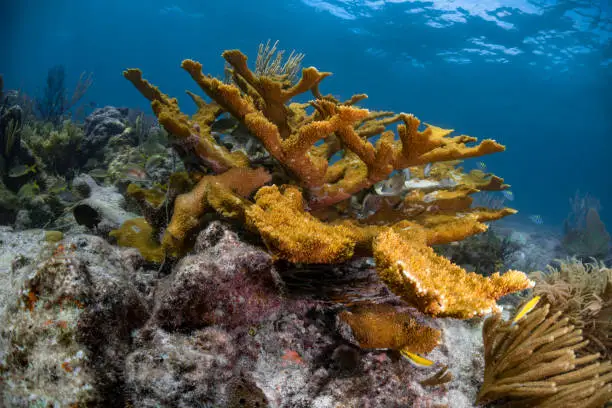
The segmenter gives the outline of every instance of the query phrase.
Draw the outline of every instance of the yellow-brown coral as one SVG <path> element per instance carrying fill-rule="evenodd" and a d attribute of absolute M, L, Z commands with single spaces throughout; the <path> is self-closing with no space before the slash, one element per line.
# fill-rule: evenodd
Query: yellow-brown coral
<path fill-rule="evenodd" d="M 504 294 L 528 287 L 530 282 L 519 271 L 482 280 L 435 256 L 427 246 L 459 240 L 486 230 L 486 222 L 514 213 L 511 209 L 492 210 L 471 207 L 470 195 L 480 190 L 501 190 L 508 187 L 501 178 L 475 171 L 465 174 L 455 167 L 459 160 L 504 151 L 504 147 L 491 139 L 469 147 L 476 139 L 466 135 L 451 136 L 452 131 L 429 125 L 419 131 L 420 121 L 412 114 L 370 111 L 356 106 L 367 95 L 359 94 L 343 102 L 330 95 L 322 95 L 319 89 L 322 80 L 331 75 L 311 67 L 303 69 L 300 78 L 288 82 L 282 75 L 270 75 L 249 69 L 246 56 L 237 50 L 223 52 L 231 82 L 225 82 L 204 74 L 200 62 L 184 60 L 182 66 L 212 101 L 208 102 L 189 92 L 199 110 L 191 118 L 179 111 L 177 99 L 168 97 L 144 79 L 139 70 L 127 70 L 124 74 L 146 98 L 152 101 L 152 107 L 160 122 L 178 143 L 179 150 L 201 159 L 199 164 L 218 175 L 204 175 L 191 192 L 180 195 L 176 200 L 172 219 L 164 235 L 162 245 L 170 255 L 180 255 L 206 213 L 212 211 L 238 220 L 260 235 L 272 253 L 294 262 L 323 263 L 343 262 L 357 253 L 367 255 L 372 254 L 372 243 L 376 242 L 375 255 L 380 264 L 381 275 L 393 289 L 428 313 L 464 317 L 479 315 L 495 309 L 495 300 Z M 249 135 L 265 148 L 270 157 L 264 165 L 280 186 L 261 186 L 269 180 L 265 170 L 247 170 L 253 165 L 240 150 L 230 151 L 219 144 L 211 134 L 212 124 L 223 113 L 231 115 Z M 372 199 L 374 187 L 395 173 L 438 161 L 431 179 L 417 184 L 424 192 L 411 192 L 394 200 L 380 197 Z M 401 255 L 383 248 L 393 236 L 420 267 L 431 268 L 407 280 L 397 276 L 398 261 L 407 262 Z M 465 285 L 456 295 L 435 285 L 431 276 L 439 276 L 444 285 Z M 307 103 L 292 103 L 292 98 L 309 91 L 314 99 Z M 367 216 L 356 215 L 349 199 L 358 198 Z M 414 295 L 416 285 L 425 290 L 426 295 Z M 397 123 L 397 135 L 387 127 Z M 410 190 L 414 186 L 406 182 L 400 187 Z M 255 174 L 236 177 L 238 171 Z M 253 203 L 248 195 L 258 190 Z M 468 299 L 483 294 L 483 299 Z M 425 169 L 416 173 L 425 176 Z"/>
<path fill-rule="evenodd" d="M 489 277 L 484 277 L 475 273 L 466 273 L 463 269 L 444 258 L 435 254 L 433 250 L 417 239 L 407 240 L 397 233 L 389 230 L 380 234 L 376 239 L 374 245 L 374 255 L 381 279 L 388 285 L 393 292 L 409 303 L 413 304 L 426 313 L 437 316 L 447 316 L 461 318 L 480 316 L 499 310 L 496 304 L 496 300 L 507 294 L 531 287 L 534 285 L 523 272 L 509 271 L 502 275 L 496 273 Z"/>
<path fill-rule="evenodd" d="M 233 218 L 243 218 L 243 212 L 251 204 L 246 199 L 251 193 L 269 181 L 269 174 L 262 168 L 253 169 L 243 168 L 233 168 L 217 176 L 204 176 L 190 192 L 179 195 L 176 199 L 174 206 L 174 213 L 170 223 L 163 236 L 162 244 L 169 254 L 178 255 L 185 250 L 185 243 L 201 224 L 201 216 L 207 212 L 216 212 L 226 217 Z"/>
<path fill-rule="evenodd" d="M 353 337 L 361 348 L 368 349 L 376 349 L 385 348 L 397 350 L 403 349 L 415 353 L 429 353 L 438 345 L 440 337 L 440 331 L 418 323 L 409 313 L 397 311 L 395 307 L 385 304 L 362 304 L 339 313 L 339 318 L 350 326 Z"/>
<path fill-rule="evenodd" d="M 339 225 L 335 226 L 323 223 L 311 215 L 304 211 L 304 205 L 300 191 L 295 187 L 287 186 L 282 193 L 276 186 L 269 186 L 259 190 L 255 197 L 256 204 L 246 209 L 246 219 L 247 225 L 260 233 L 263 240 L 274 253 L 283 258 L 295 262 L 322 263 L 339 263 L 350 259 L 353 255 L 355 243 L 349 228 Z"/>
<path fill-rule="evenodd" d="M 161 125 L 176 138 L 189 145 L 197 155 L 201 161 L 216 171 L 221 172 L 233 167 L 248 167 L 248 161 L 242 152 L 230 152 L 222 146 L 217 144 L 210 132 L 212 123 L 223 111 L 216 103 L 207 104 L 198 96 L 192 93 L 188 93 L 197 105 L 198 111 L 190 119 L 179 110 L 177 98 L 171 98 L 160 92 L 158 88 L 143 79 L 141 71 L 137 69 L 129 69 L 123 72 L 124 77 L 132 82 L 137 89 L 148 99 L 152 102 L 152 107 Z"/>
<path fill-rule="evenodd" d="M 142 78 L 139 70 L 127 70 L 124 74 L 146 97 L 153 101 L 153 109 L 169 132 L 187 139 L 193 132 L 194 122 L 199 125 L 201 143 L 208 144 L 214 142 L 203 135 L 222 108 L 240 121 L 296 179 L 310 194 L 309 203 L 311 207 L 332 205 L 386 178 L 393 170 L 431 162 L 473 157 L 503 151 L 504 147 L 492 140 L 486 140 L 476 146 L 468 147 L 466 143 L 475 142 L 475 138 L 465 135 L 449 137 L 451 131 L 428 125 L 423 132 L 418 130 L 420 121 L 411 115 L 403 114 L 381 120 L 382 114 L 351 106 L 366 95 L 360 95 L 349 103 L 342 104 L 332 98 L 321 96 L 318 91 L 319 83 L 330 74 L 318 71 L 315 67 L 305 68 L 299 81 L 287 89 L 285 83 L 263 75 L 258 75 L 248 68 L 246 56 L 237 50 L 223 52 L 224 57 L 231 66 L 235 85 L 204 75 L 200 63 L 190 60 L 183 61 L 182 66 L 214 103 L 209 105 L 197 100 L 198 108 L 204 112 L 190 120 L 179 111 L 177 101 L 164 95 Z M 334 165 L 336 174 L 338 168 L 349 170 L 357 157 L 366 172 L 343 171 L 340 178 L 330 183 L 328 158 L 341 148 L 352 153 Z M 244 162 L 228 155 L 226 151 L 213 152 L 209 146 L 201 151 L 206 154 L 216 154 L 212 160 L 222 168 L 229 166 L 243 166 Z M 293 97 L 310 90 L 317 99 L 309 104 L 288 104 Z M 395 141 L 392 132 L 384 132 L 384 125 L 398 121 L 404 122 L 398 128 L 399 140 Z M 383 133 L 375 148 L 366 138 Z M 319 140 L 325 140 L 326 147 L 314 146 Z M 305 109 L 313 106 L 316 112 L 309 114 Z"/>
<path fill-rule="evenodd" d="M 111 231 L 109 235 L 117 239 L 117 244 L 121 246 L 132 247 L 138 249 L 144 259 L 153 262 L 161 262 L 164 258 L 164 250 L 154 236 L 153 228 L 148 224 L 144 218 L 136 218 L 125 221 L 118 229 Z"/>

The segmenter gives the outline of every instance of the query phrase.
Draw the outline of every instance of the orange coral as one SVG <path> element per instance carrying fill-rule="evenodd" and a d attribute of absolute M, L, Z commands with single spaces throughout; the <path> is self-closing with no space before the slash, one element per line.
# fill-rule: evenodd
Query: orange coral
<path fill-rule="evenodd" d="M 361 348 L 368 349 L 374 349 L 385 348 L 397 350 L 403 349 L 415 353 L 429 353 L 438 345 L 441 333 L 437 330 L 418 323 L 409 313 L 397 311 L 395 307 L 385 304 L 362 304 L 339 313 L 339 318 L 350 326 L 353 337 Z"/>
<path fill-rule="evenodd" d="M 133 247 L 138 249 L 144 259 L 153 262 L 161 262 L 164 258 L 164 251 L 155 238 L 153 228 L 148 224 L 144 218 L 136 218 L 125 221 L 118 229 L 111 231 L 109 235 L 117 239 L 117 244 L 121 246 Z"/>
<path fill-rule="evenodd" d="M 190 192 L 179 195 L 175 200 L 173 217 L 164 234 L 162 244 L 169 254 L 178 255 L 185 250 L 185 243 L 190 234 L 194 234 L 201 223 L 201 216 L 207 212 L 217 212 L 226 217 L 240 217 L 245 209 L 250 203 L 244 199 L 271 179 L 269 175 L 263 168 L 252 169 L 244 168 L 233 168 L 217 176 L 204 176 Z"/>
<path fill-rule="evenodd" d="M 217 172 L 222 172 L 233 167 L 248 167 L 248 161 L 242 152 L 230 152 L 222 146 L 218 145 L 211 134 L 211 126 L 217 117 L 224 112 L 216 103 L 207 104 L 199 97 L 192 93 L 188 93 L 197 105 L 198 110 L 191 119 L 180 111 L 176 98 L 171 98 L 160 92 L 158 88 L 143 79 L 141 71 L 137 69 L 129 69 L 123 72 L 124 77 L 132 82 L 137 89 L 148 99 L 152 102 L 152 107 L 161 125 L 176 138 L 189 145 L 203 163 Z"/>
<path fill-rule="evenodd" d="M 146 97 L 153 101 L 152 106 L 161 123 L 171 133 L 183 138 L 189 138 L 194 132 L 194 122 L 199 125 L 200 153 L 206 157 L 205 163 L 213 162 L 215 171 L 232 166 L 246 166 L 243 159 L 220 148 L 213 150 L 214 139 L 205 133 L 221 108 L 243 123 L 253 136 L 260 140 L 271 155 L 283 165 L 309 193 L 310 208 L 333 205 L 387 177 L 393 170 L 431 162 L 473 157 L 503 151 L 504 147 L 492 140 L 486 140 L 476 146 L 468 147 L 466 143 L 475 142 L 475 138 L 464 135 L 449 137 L 452 131 L 429 125 L 423 132 L 417 130 L 421 122 L 412 115 L 402 114 L 380 119 L 391 114 L 387 112 L 372 113 L 365 109 L 357 108 L 351 105 L 367 96 L 357 95 L 347 103 L 341 103 L 330 97 L 320 96 L 318 89 L 320 82 L 330 74 L 312 67 L 304 69 L 299 82 L 288 88 L 285 83 L 264 75 L 258 76 L 248 68 L 246 56 L 236 49 L 222 53 L 231 67 L 236 86 L 202 74 L 202 64 L 191 60 L 183 61 L 182 66 L 200 87 L 215 103 L 208 104 L 196 99 L 199 111 L 191 120 L 179 111 L 177 100 L 164 95 L 142 78 L 139 70 L 128 70 L 123 73 Z M 331 171 L 342 176 L 330 183 L 328 159 L 340 146 L 351 153 L 336 163 Z M 288 104 L 292 98 L 310 90 L 317 99 L 309 104 Z M 399 140 L 394 140 L 393 133 L 384 131 L 387 124 L 402 121 L 398 128 Z M 375 147 L 366 138 L 382 134 Z M 363 171 L 354 172 L 348 171 L 355 166 L 357 158 Z M 309 115 L 306 110 L 310 105 L 316 110 Z M 315 146 L 322 139 L 326 147 Z"/>
<path fill-rule="evenodd" d="M 285 259 L 295 262 L 324 263 L 338 263 L 351 259 L 356 241 L 351 237 L 351 231 L 348 227 L 339 225 L 335 226 L 323 223 L 305 211 L 301 193 L 296 187 L 287 186 L 281 194 L 277 186 L 262 187 L 255 196 L 256 204 L 246 210 L 246 225 L 258 231 L 266 244 L 274 253 Z"/>
<path fill-rule="evenodd" d="M 374 254 L 381 279 L 388 285 L 393 292 L 409 303 L 416 305 L 419 309 L 431 315 L 464 318 L 484 315 L 499 310 L 496 304 L 496 300 L 507 294 L 532 287 L 533 283 L 523 272 L 509 271 L 502 275 L 496 273 L 489 277 L 484 277 L 475 273 L 466 273 L 463 269 L 444 258 L 435 254 L 433 250 L 417 239 L 407 240 L 394 231 L 387 231 L 378 235 L 374 244 Z"/>
<path fill-rule="evenodd" d="M 199 110 L 191 118 L 180 111 L 177 100 L 162 93 L 143 78 L 139 70 L 125 70 L 124 75 L 150 101 L 160 123 L 179 143 L 180 148 L 198 157 L 202 165 L 218 175 L 203 175 L 192 191 L 177 196 L 172 217 L 161 242 L 168 254 L 181 255 L 189 239 L 199 228 L 204 214 L 212 211 L 241 221 L 260 236 L 273 253 L 292 262 L 325 263 L 344 262 L 356 253 L 375 254 L 383 278 L 393 290 L 431 314 L 467 317 L 495 310 L 495 300 L 504 294 L 530 286 L 524 274 L 516 272 L 481 280 L 433 254 L 428 245 L 451 242 L 485 231 L 487 222 L 515 213 L 510 209 L 492 210 L 471 207 L 471 194 L 481 190 L 502 190 L 509 187 L 499 178 L 476 170 L 466 174 L 456 167 L 458 160 L 503 151 L 504 147 L 491 139 L 469 147 L 476 139 L 466 135 L 450 136 L 453 131 L 430 125 L 419 131 L 420 121 L 412 114 L 368 111 L 355 105 L 367 95 L 357 94 L 344 103 L 329 95 L 322 95 L 319 89 L 321 81 L 331 74 L 312 67 L 303 69 L 300 79 L 293 82 L 282 76 L 255 72 L 249 69 L 246 56 L 237 50 L 223 52 L 232 82 L 225 82 L 204 74 L 200 62 L 184 60 L 182 66 L 212 101 L 208 103 L 194 93 L 189 93 Z M 211 133 L 212 124 L 222 113 L 229 113 L 249 134 L 263 145 L 271 157 L 263 169 L 250 169 L 252 164 L 241 150 L 230 151 L 216 142 Z M 371 188 L 389 181 L 390 176 L 401 183 L 397 192 L 376 197 Z M 315 99 L 307 103 L 291 103 L 292 98 L 309 91 Z M 408 170 L 427 180 L 403 180 L 395 174 Z M 289 185 L 261 187 L 272 178 L 267 170 Z M 406 278 L 398 265 L 424 268 Z M 356 216 L 349 200 L 363 200 L 359 205 L 366 215 Z M 457 294 L 449 293 L 452 285 L 465 285 Z M 435 166 L 426 170 L 418 167 L 435 162 Z M 397 136 L 388 127 L 397 122 Z M 256 191 L 254 203 L 248 196 Z M 369 142 L 371 137 L 379 137 L 376 143 Z"/>

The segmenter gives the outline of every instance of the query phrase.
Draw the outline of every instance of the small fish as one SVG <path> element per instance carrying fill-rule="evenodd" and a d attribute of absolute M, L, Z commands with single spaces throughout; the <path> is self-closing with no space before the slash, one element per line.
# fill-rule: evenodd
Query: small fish
<path fill-rule="evenodd" d="M 36 168 L 36 164 L 34 164 L 30 166 L 24 165 L 20 165 L 10 169 L 9 173 L 9 177 L 14 178 L 16 178 L 21 177 L 30 173 L 35 173 L 36 171 L 35 166 Z"/>
<path fill-rule="evenodd" d="M 147 169 L 154 169 L 164 165 L 166 159 L 162 156 L 157 154 L 148 158 L 145 164 L 144 168 Z"/>
<path fill-rule="evenodd" d="M 404 357 L 413 365 L 417 367 L 423 368 L 433 366 L 434 362 L 430 360 L 409 351 L 404 348 L 400 350 L 400 354 Z"/>
<path fill-rule="evenodd" d="M 61 200 L 65 202 L 70 203 L 78 201 L 78 198 L 69 190 L 65 190 L 55 194 L 61 199 L 59 200 Z"/>
<path fill-rule="evenodd" d="M 483 161 L 479 161 L 478 163 L 477 161 L 477 166 L 480 170 L 485 171 L 487 170 L 487 166 L 486 165 Z"/>
<path fill-rule="evenodd" d="M 51 182 L 47 189 L 48 192 L 52 194 L 59 194 L 67 190 L 68 186 L 65 180 L 63 179 L 56 179 Z"/>
<path fill-rule="evenodd" d="M 28 197 L 30 198 L 39 194 L 40 192 L 40 187 L 35 180 L 34 182 L 28 183 L 22 186 L 19 190 L 17 194 L 21 197 Z"/>
<path fill-rule="evenodd" d="M 67 185 L 63 184 L 65 185 L 57 184 L 59 185 L 54 185 L 48 189 L 48 192 L 52 194 L 59 194 L 67 190 Z"/>
<path fill-rule="evenodd" d="M 92 229 L 96 227 L 101 221 L 101 217 L 99 213 L 87 204 L 77 204 L 73 209 L 73 214 L 75 219 L 79 225 L 84 225 Z"/>
<path fill-rule="evenodd" d="M 128 126 L 124 130 L 121 134 L 121 136 L 126 136 L 130 134 L 132 132 L 133 128 Z"/>
<path fill-rule="evenodd" d="M 445 188 L 455 187 L 458 183 L 454 179 L 450 178 L 445 178 L 439 181 L 439 183 L 440 187 Z"/>
<path fill-rule="evenodd" d="M 132 167 L 130 167 L 124 172 L 124 176 L 127 180 L 136 182 L 143 181 L 147 179 L 147 175 L 145 171 L 145 170 L 140 167 L 136 166 Z"/>
<path fill-rule="evenodd" d="M 140 146 L 145 155 L 155 157 L 160 154 L 165 154 L 166 150 L 165 146 L 160 143 L 152 139 L 148 139 L 144 142 Z"/>
<path fill-rule="evenodd" d="M 431 163 L 427 163 L 424 169 L 424 175 L 425 177 L 429 177 L 430 173 L 431 173 L 432 165 Z"/>
<path fill-rule="evenodd" d="M 502 193 L 505 198 L 510 201 L 513 201 L 514 199 L 514 195 L 512 191 L 507 190 L 503 190 Z"/>
<path fill-rule="evenodd" d="M 521 308 L 513 319 L 512 324 L 516 323 L 527 314 L 532 310 L 533 310 L 538 303 L 541 297 L 539 296 L 535 296 L 530 300 Z"/>
<path fill-rule="evenodd" d="M 543 220 L 541 216 L 539 215 L 532 215 L 528 218 L 533 222 L 538 225 L 542 225 L 543 224 Z"/>
<path fill-rule="evenodd" d="M 398 195 L 402 192 L 405 180 L 403 174 L 404 173 L 396 173 L 388 179 L 382 181 L 375 184 L 374 188 L 377 194 L 381 196 L 394 196 Z"/>
<path fill-rule="evenodd" d="M 409 181 L 411 177 L 410 170 L 409 168 L 406 168 L 402 170 L 402 175 L 403 173 L 404 179 L 405 181 Z"/>
<path fill-rule="evenodd" d="M 229 118 L 221 118 L 216 120 L 211 126 L 211 130 L 221 133 L 230 133 L 240 124 L 237 120 L 231 117 Z"/>
<path fill-rule="evenodd" d="M 357 216 L 360 219 L 368 218 L 370 216 L 376 213 L 380 209 L 381 205 L 381 197 L 374 194 L 367 194 L 363 200 L 359 209 Z"/>
<path fill-rule="evenodd" d="M 107 177 L 108 176 L 108 172 L 106 170 L 98 168 L 97 168 L 88 172 L 88 173 L 92 178 L 97 179 L 103 179 Z"/>

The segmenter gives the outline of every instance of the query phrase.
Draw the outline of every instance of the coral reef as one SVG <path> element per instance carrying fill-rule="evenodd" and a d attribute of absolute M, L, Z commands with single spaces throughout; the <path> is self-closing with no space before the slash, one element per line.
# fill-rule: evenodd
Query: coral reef
<path fill-rule="evenodd" d="M 97 157 L 102 151 L 102 149 L 112 137 L 123 134 L 128 126 L 126 122 L 128 112 L 128 108 L 118 108 L 107 106 L 106 107 L 95 109 L 86 119 L 84 125 L 84 131 L 83 152 L 88 157 Z"/>
<path fill-rule="evenodd" d="M 268 406 L 272 407 L 391 406 L 416 406 L 435 403 L 448 404 L 450 391 L 446 388 L 419 384 L 440 370 L 417 370 L 390 350 L 362 350 L 337 335 L 338 314 L 344 310 L 341 305 L 301 299 L 290 295 L 280 296 L 284 291 L 269 254 L 243 242 L 227 226 L 215 221 L 199 234 L 192 254 L 185 257 L 174 267 L 172 273 L 160 283 L 155 295 L 152 317 L 135 337 L 135 348 L 126 359 L 126 388 L 133 406 L 209 406 L 228 407 L 244 398 L 241 406 Z M 453 355 L 454 361 L 450 361 L 451 352 L 436 349 L 431 353 L 440 364 L 451 363 L 449 367 L 472 365 L 473 354 Z M 470 377 L 461 389 L 451 386 L 457 407 L 469 407 L 476 390 L 470 385 L 476 381 Z M 470 337 L 451 328 L 446 335 Z M 415 319 L 424 319 L 415 310 Z"/>
<path fill-rule="evenodd" d="M 68 120 L 67 120 L 56 126 L 50 123 L 31 122 L 23 126 L 22 135 L 23 139 L 37 158 L 37 162 L 48 171 L 54 174 L 67 175 L 71 170 L 73 171 L 82 165 L 83 155 L 81 149 L 81 145 L 84 138 L 84 133 L 80 126 Z"/>
<path fill-rule="evenodd" d="M 16 98 L 12 97 L 10 92 L 4 93 L 2 80 L 0 84 L 0 189 L 3 193 L 0 205 L 1 217 L 7 224 L 15 221 L 18 207 L 16 204 L 19 200 L 15 193 L 25 184 L 34 178 L 34 172 L 28 170 L 33 169 L 37 163 L 35 158 L 22 139 L 23 127 L 23 110 L 16 102 Z"/>
<path fill-rule="evenodd" d="M 43 122 L 33 114 L 34 102 L 21 92 L 0 90 L 0 221 L 5 225 L 12 225 L 18 229 L 37 228 L 55 228 L 63 231 L 79 229 L 72 215 L 73 203 L 84 198 L 72 186 L 72 180 L 85 170 L 100 183 L 114 184 L 119 192 L 124 192 L 130 182 L 149 187 L 165 185 L 173 172 L 182 170 L 184 166 L 175 153 L 169 154 L 168 141 L 164 131 L 158 127 L 154 118 L 132 109 L 108 107 L 96 110 L 81 123 L 76 121 L 76 111 L 69 120 L 66 109 L 74 102 L 67 99 L 63 83 L 63 69 L 56 69 L 51 73 L 44 103 L 40 98 L 37 106 L 47 112 L 42 115 L 50 121 Z M 81 84 L 75 92 L 75 98 L 80 98 L 90 84 L 90 78 L 82 77 Z M 92 217 L 87 211 L 76 211 L 81 215 Z"/>
<path fill-rule="evenodd" d="M 68 120 L 56 125 L 37 121 L 27 115 L 18 103 L 24 104 L 27 108 L 28 100 L 26 96 L 11 90 L 10 96 L 5 97 L 0 104 L 1 115 L 0 124 L 0 140 L 2 147 L 0 157 L 0 189 L 3 193 L 0 201 L 1 215 L 4 224 L 11 224 L 20 229 L 47 227 L 63 214 L 65 208 L 72 200 L 68 181 L 78 169 L 82 158 L 79 154 L 83 133 L 79 125 Z"/>
<path fill-rule="evenodd" d="M 476 404 L 519 406 L 602 406 L 610 399 L 612 369 L 609 360 L 612 277 L 603 264 L 562 263 L 559 269 L 529 276 L 510 267 L 542 237 L 490 229 L 488 223 L 517 212 L 503 206 L 504 180 L 483 170 L 464 171 L 461 160 L 503 151 L 502 145 L 424 123 L 411 114 L 369 110 L 358 106 L 367 96 L 360 93 L 343 102 L 319 89 L 330 73 L 300 66 L 305 55 L 293 52 L 288 59 L 271 42 L 261 46 L 253 68 L 249 68 L 246 56 L 236 50 L 225 51 L 225 81 L 204 74 L 200 63 L 187 59 L 181 64 L 205 95 L 188 94 L 197 107 L 194 115 L 186 115 L 177 102 L 144 79 L 140 70 L 128 69 L 123 75 L 150 101 L 155 118 L 131 109 L 107 106 L 90 114 L 82 124 L 64 119 L 71 103 L 66 97 L 61 69 L 51 73 L 45 104 L 38 107 L 54 123 L 22 122 L 26 111 L 3 97 L 0 76 L 1 215 L 18 229 L 41 226 L 45 229 L 21 231 L 0 227 L 0 406 L 184 407 L 472 407 Z M 588 234 L 602 231 L 595 207 L 587 211 L 571 223 L 572 248 L 600 247 Z M 501 313 L 520 298 L 502 296 L 527 289 L 547 304 L 505 322 Z M 91 78 L 83 77 L 79 93 L 87 90 Z"/>
<path fill-rule="evenodd" d="M 14 150 L 20 149 L 21 130 L 22 128 L 22 111 L 20 106 L 11 104 L 10 99 L 4 96 L 3 90 L 0 86 L 0 156 L 2 160 L 0 163 L 0 174 L 4 175 L 10 168 L 13 161 L 20 154 Z"/>
<path fill-rule="evenodd" d="M 311 407 L 354 406 L 426 406 L 473 407 L 483 369 L 481 322 L 442 318 L 430 319 L 388 295 L 377 298 L 378 307 L 355 298 L 317 300 L 303 296 L 304 285 L 318 276 L 301 276 L 302 286 L 285 285 L 284 272 L 267 252 L 244 242 L 225 224 L 215 221 L 198 234 L 193 251 L 174 266 L 166 277 L 146 268 L 146 264 L 135 250 L 113 248 L 97 237 L 78 235 L 53 243 L 46 239 L 55 233 L 41 231 L 15 232 L 0 230 L 0 307 L 1 330 L 0 343 L 0 393 L 7 406 L 21 407 L 57 403 L 67 405 L 72 402 L 94 406 L 227 406 Z M 406 340 L 414 341 L 411 331 L 422 325 L 432 327 L 423 332 L 435 335 L 417 349 L 437 363 L 431 368 L 416 368 L 396 353 Z M 345 265 L 320 265 L 322 276 L 330 275 L 335 268 L 339 277 L 366 276 L 375 292 L 384 289 L 370 263 L 353 261 Z M 357 320 L 356 331 L 346 331 L 348 314 Z M 43 365 L 26 365 L 34 358 Z M 331 278 L 324 283 L 331 292 Z M 514 325 L 523 328 L 524 319 Z M 454 379 L 446 383 L 449 372 Z"/>
<path fill-rule="evenodd" d="M 187 92 L 197 106 L 197 112 L 190 117 L 182 113 L 175 98 L 171 98 L 145 80 L 138 69 L 127 69 L 123 74 L 148 99 L 159 122 L 169 133 L 180 156 L 200 163 L 198 182 L 191 192 L 179 195 L 173 204 L 173 214 L 168 227 L 163 233 L 161 244 L 166 255 L 179 256 L 188 250 L 191 239 L 202 227 L 202 218 L 211 211 L 236 220 L 260 235 L 270 252 L 281 259 L 307 263 L 337 263 L 346 261 L 356 254 L 372 255 L 374 242 L 389 231 L 414 230 L 395 236 L 395 240 L 427 252 L 427 246 L 459 240 L 486 230 L 485 223 L 515 213 L 510 209 L 471 208 L 470 195 L 480 190 L 501 190 L 507 188 L 502 179 L 476 171 L 466 174 L 455 168 L 456 160 L 503 151 L 504 147 L 491 139 L 474 146 L 467 146 L 477 139 L 463 135 L 451 137 L 452 131 L 429 125 L 423 131 L 419 131 L 420 121 L 412 115 L 370 111 L 355 106 L 365 95 L 356 95 L 346 102 L 321 94 L 319 87 L 322 80 L 331 74 L 312 67 L 303 69 L 300 79 L 289 80 L 275 68 L 270 73 L 262 68 L 270 60 L 277 69 L 280 65 L 264 47 L 260 51 L 259 72 L 248 69 L 246 56 L 237 50 L 223 52 L 230 81 L 224 82 L 203 74 L 201 64 L 191 60 L 183 61 L 182 66 L 212 101 L 208 102 L 196 94 Z M 408 172 L 422 176 L 424 180 L 404 179 L 398 206 L 381 208 L 364 221 L 346 209 L 351 197 L 375 190 L 395 172 Z M 211 128 L 226 113 L 246 129 L 253 139 L 257 140 L 275 160 L 260 168 L 241 150 L 230 151 L 216 139 Z M 454 305 L 445 311 L 445 315 L 467 317 L 493 310 L 497 297 L 531 286 L 523 273 L 513 272 L 501 279 L 495 275 L 487 283 L 487 300 L 477 307 L 470 302 L 450 301 Z M 414 283 L 395 278 L 392 289 L 405 294 Z M 315 99 L 307 103 L 296 103 L 291 100 L 309 90 Z M 443 308 L 433 308 L 431 302 L 416 303 L 432 314 L 440 314 Z M 476 285 L 463 287 L 465 299 L 483 294 L 474 292 Z M 468 281 L 463 270 L 456 268 L 452 274 L 461 284 Z M 418 167 L 440 161 L 432 173 Z M 398 139 L 386 127 L 396 123 Z M 450 268 L 438 268 L 435 273 L 448 274 Z M 203 175 L 204 169 L 217 175 Z M 271 180 L 277 185 L 262 186 Z M 368 140 L 375 137 L 379 140 L 374 144 Z M 430 260 L 436 257 L 433 252 L 427 256 Z M 430 266 L 439 266 L 440 262 L 434 261 Z"/>

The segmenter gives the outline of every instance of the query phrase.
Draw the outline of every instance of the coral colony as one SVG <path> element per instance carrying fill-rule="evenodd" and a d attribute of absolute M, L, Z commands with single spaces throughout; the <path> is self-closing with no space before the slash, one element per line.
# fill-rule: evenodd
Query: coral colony
<path fill-rule="evenodd" d="M 284 75 L 259 75 L 248 68 L 246 56 L 237 50 L 223 52 L 233 81 L 227 82 L 202 74 L 202 65 L 192 60 L 183 61 L 182 66 L 212 101 L 208 103 L 189 92 L 199 110 L 191 117 L 181 113 L 176 98 L 170 98 L 143 78 L 139 70 L 129 69 L 123 74 L 149 100 L 161 125 L 178 139 L 183 155 L 198 158 L 202 167 L 210 170 L 210 174 L 200 175 L 190 190 L 176 196 L 172 218 L 161 240 L 160 253 L 176 257 L 187 250 L 189 240 L 201 227 L 200 219 L 210 211 L 240 221 L 245 227 L 259 234 L 269 250 L 279 258 L 302 263 L 341 263 L 358 254 L 374 256 L 380 276 L 396 294 L 432 315 L 467 318 L 497 310 L 495 302 L 501 296 L 531 287 L 533 283 L 521 272 L 511 271 L 486 278 L 466 272 L 433 252 L 431 245 L 457 241 L 487 229 L 484 223 L 515 213 L 512 209 L 471 208 L 470 195 L 480 190 L 500 190 L 506 188 L 502 179 L 475 171 L 464 175 L 451 161 L 503 151 L 504 147 L 490 139 L 473 146 L 467 146 L 474 138 L 467 136 L 450 136 L 451 131 L 429 125 L 419 132 L 420 121 L 412 115 L 370 111 L 356 106 L 366 95 L 356 95 L 344 102 L 320 92 L 320 82 L 331 74 L 312 67 L 304 69 L 299 80 L 294 84 Z M 395 206 L 384 205 L 368 218 L 357 220 L 346 206 L 347 200 L 389 177 L 393 171 L 429 164 L 436 163 L 430 174 L 433 183 L 424 189 L 408 190 Z M 227 112 L 265 146 L 271 157 L 266 166 L 253 166 L 244 152 L 228 150 L 210 134 L 216 119 Z M 154 194 L 133 187 L 132 191 L 153 218 L 157 213 L 151 209 L 164 207 L 166 203 L 148 201 L 146 197 Z M 308 103 L 291 102 L 294 97 L 310 91 L 315 99 Z M 452 180 L 452 189 L 441 188 L 441 180 Z M 388 127 L 396 123 L 399 141 Z M 149 237 L 135 239 L 134 243 L 149 242 Z M 332 164 L 329 159 L 338 153 L 342 156 Z M 268 185 L 276 177 L 284 183 Z M 151 226 L 156 224 L 155 219 L 146 219 Z M 373 145 L 369 138 L 379 139 Z"/>

